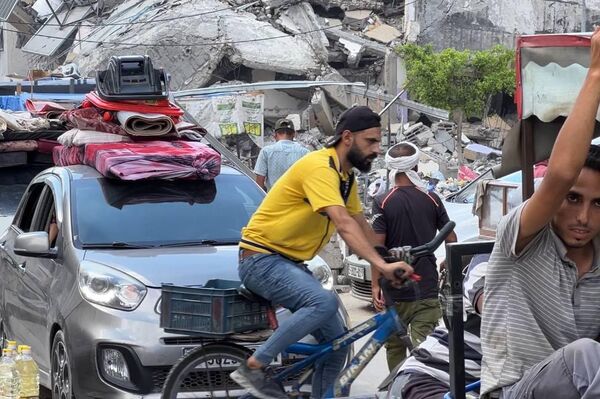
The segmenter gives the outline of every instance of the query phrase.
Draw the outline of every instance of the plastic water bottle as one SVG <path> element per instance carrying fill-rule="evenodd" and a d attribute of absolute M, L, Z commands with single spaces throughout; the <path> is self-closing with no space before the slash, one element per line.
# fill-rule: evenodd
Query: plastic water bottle
<path fill-rule="evenodd" d="M 16 357 L 17 353 L 17 349 L 18 349 L 17 345 L 17 341 L 10 340 L 6 342 L 6 349 L 10 349 L 12 351 L 13 357 L 13 358 Z"/>
<path fill-rule="evenodd" d="M 12 350 L 7 348 L 2 350 L 2 357 L 0 360 L 0 399 L 18 399 L 20 390 L 20 379 L 13 356 Z"/>
<path fill-rule="evenodd" d="M 19 355 L 16 360 L 16 370 L 18 371 L 20 378 L 20 391 L 19 398 L 23 399 L 25 398 L 30 399 L 39 397 L 39 370 L 35 361 L 33 360 L 32 355 L 31 347 L 22 344 L 19 348 Z"/>

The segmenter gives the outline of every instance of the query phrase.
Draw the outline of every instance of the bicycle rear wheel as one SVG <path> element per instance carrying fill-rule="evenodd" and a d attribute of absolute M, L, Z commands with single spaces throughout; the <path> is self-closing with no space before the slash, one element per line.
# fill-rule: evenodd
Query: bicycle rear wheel
<path fill-rule="evenodd" d="M 162 394 L 162 399 L 195 398 L 237 398 L 246 392 L 230 378 L 229 374 L 242 364 L 252 354 L 251 350 L 232 344 L 209 344 L 195 349 L 184 356 L 173 366 L 164 383 Z"/>

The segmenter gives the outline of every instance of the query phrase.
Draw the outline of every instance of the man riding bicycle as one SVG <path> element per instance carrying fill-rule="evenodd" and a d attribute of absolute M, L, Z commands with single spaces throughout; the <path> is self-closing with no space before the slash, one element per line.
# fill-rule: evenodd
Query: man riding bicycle
<path fill-rule="evenodd" d="M 268 381 L 263 370 L 275 357 L 289 346 L 310 333 L 322 342 L 334 339 L 344 333 L 344 324 L 338 313 L 338 303 L 334 294 L 324 289 L 306 268 L 303 262 L 312 258 L 322 249 L 336 230 L 355 253 L 369 262 L 389 280 L 400 283 L 393 272 L 401 268 L 408 277 L 413 269 L 404 262 L 387 264 L 374 247 L 376 243 L 375 234 L 363 215 L 352 168 L 367 172 L 380 150 L 379 145 L 381 138 L 380 117 L 367 107 L 359 106 L 347 110 L 341 117 L 336 127 L 336 132 L 326 148 L 308 154 L 293 165 L 271 190 L 242 232 L 239 272 L 241 280 L 248 289 L 274 303 L 290 309 L 293 313 L 249 359 L 230 376 L 257 398 L 288 398 L 279 386 Z M 316 366 L 312 382 L 312 397 L 320 398 L 334 381 L 344 363 L 347 352 L 339 349 Z"/>

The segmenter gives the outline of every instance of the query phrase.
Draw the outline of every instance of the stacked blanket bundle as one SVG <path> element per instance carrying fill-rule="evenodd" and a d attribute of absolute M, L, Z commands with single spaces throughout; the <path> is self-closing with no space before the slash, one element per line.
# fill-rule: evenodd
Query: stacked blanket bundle
<path fill-rule="evenodd" d="M 101 99 L 93 92 L 88 94 L 81 108 L 65 111 L 61 116 L 61 120 L 71 129 L 57 139 L 61 145 L 53 150 L 53 158 L 56 164 L 62 166 L 78 164 L 86 164 L 96 169 L 104 176 L 124 180 L 159 179 L 188 179 L 211 180 L 219 174 L 221 163 L 220 154 L 210 147 L 199 142 L 206 133 L 205 129 L 179 120 L 184 111 L 165 100 L 154 104 L 127 102 L 108 102 Z"/>
<path fill-rule="evenodd" d="M 178 179 L 189 179 L 210 180 L 215 178 L 220 172 L 221 158 L 219 153 L 205 144 L 178 140 L 169 142 L 159 141 L 151 141 L 133 144 L 127 143 L 89 144 L 85 146 L 84 163 L 93 167 L 106 177 L 114 177 L 124 180 L 159 179 L 173 180 Z"/>

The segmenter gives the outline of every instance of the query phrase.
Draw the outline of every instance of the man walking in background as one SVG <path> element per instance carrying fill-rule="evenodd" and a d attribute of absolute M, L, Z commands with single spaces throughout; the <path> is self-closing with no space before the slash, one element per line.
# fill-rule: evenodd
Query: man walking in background
<path fill-rule="evenodd" d="M 310 151 L 298 143 L 293 141 L 295 134 L 295 129 L 292 121 L 288 119 L 279 119 L 275 125 L 275 135 L 276 143 L 265 147 L 260 152 L 254 170 L 257 176 L 256 181 L 265 191 L 270 190 L 275 183 L 296 161 Z"/>
<path fill-rule="evenodd" d="M 391 147 L 385 155 L 386 166 L 391 169 L 389 180 L 392 186 L 390 191 L 376 197 L 373 206 L 373 227 L 379 244 L 389 248 L 404 246 L 419 246 L 432 240 L 436 234 L 449 220 L 447 213 L 441 200 L 436 194 L 427 192 L 427 184 L 418 177 L 417 169 L 419 158 L 419 149 L 411 143 L 405 142 Z M 393 290 L 392 297 L 399 315 L 410 330 L 411 340 L 415 346 L 422 342 L 434 329 L 442 315 L 438 297 L 438 275 L 435 255 L 418 258 L 414 269 L 422 278 L 416 290 L 409 286 Z M 386 344 L 388 366 L 391 371 L 405 359 L 407 349 L 399 337 L 391 337 Z M 377 270 L 372 270 L 372 291 L 374 307 L 378 310 L 382 310 L 384 305 L 378 281 L 380 275 Z M 445 242 L 456 242 L 456 235 L 453 231 L 447 238 Z"/>

